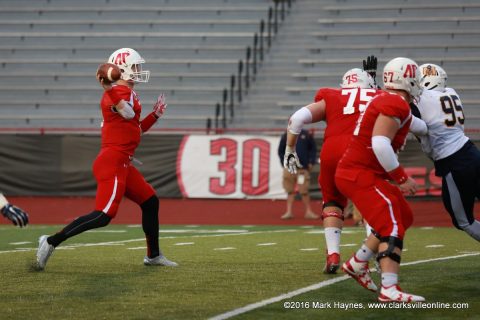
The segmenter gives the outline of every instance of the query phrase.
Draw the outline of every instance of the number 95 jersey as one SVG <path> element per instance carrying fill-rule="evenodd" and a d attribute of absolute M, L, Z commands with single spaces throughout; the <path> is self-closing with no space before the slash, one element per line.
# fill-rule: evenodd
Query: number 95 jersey
<path fill-rule="evenodd" d="M 462 104 L 455 90 L 451 88 L 446 88 L 444 92 L 433 90 L 424 90 L 417 106 L 422 120 L 424 120 L 428 128 L 428 135 L 420 137 L 423 151 L 431 158 L 435 161 L 445 158 L 462 148 L 468 140 L 464 133 L 464 122 L 465 118 L 463 113 Z"/>

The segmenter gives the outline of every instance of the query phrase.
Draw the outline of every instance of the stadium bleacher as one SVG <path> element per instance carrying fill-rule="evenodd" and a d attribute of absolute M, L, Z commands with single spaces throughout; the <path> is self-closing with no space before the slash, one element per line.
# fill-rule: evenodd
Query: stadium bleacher
<path fill-rule="evenodd" d="M 0 80 L 0 127 L 98 127 L 101 121 L 97 100 L 101 91 L 93 76 L 97 65 L 118 47 L 134 47 L 144 56 L 152 73 L 150 82 L 137 88 L 142 97 L 145 113 L 159 91 L 167 94 L 169 109 L 160 128 L 204 128 L 206 118 L 214 116 L 216 104 L 222 100 L 224 89 L 230 87 L 231 76 L 237 73 L 238 61 L 245 58 L 245 48 L 252 45 L 254 33 L 259 31 L 259 21 L 268 19 L 268 9 L 276 4 L 274 0 L 165 0 L 161 1 L 147 0 L 133 2 L 124 0 L 84 1 L 62 0 L 6 0 L 0 2 L 0 66 L 3 76 Z M 230 119 L 228 126 L 234 128 L 283 128 L 289 115 L 296 109 L 310 102 L 316 89 L 325 86 L 337 86 L 343 73 L 349 68 L 361 66 L 361 60 L 372 53 L 378 56 L 380 70 L 388 59 L 398 56 L 407 56 L 420 63 L 432 62 L 444 66 L 449 76 L 449 85 L 456 88 L 462 99 L 467 117 L 466 128 L 480 128 L 480 113 L 477 109 L 480 98 L 476 76 L 479 72 L 480 8 L 478 1 L 462 0 L 454 2 L 443 0 L 412 1 L 370 0 L 360 2 L 349 0 L 295 0 L 281 25 L 258 71 L 241 103 L 235 98 L 235 119 Z"/>
<path fill-rule="evenodd" d="M 39 1 L 24 0 L 20 1 L 0 1 L 0 68 L 3 76 L 0 80 L 0 127 L 36 128 L 34 127 L 99 128 L 101 117 L 98 106 L 101 89 L 95 79 L 95 71 L 98 65 L 107 59 L 112 52 L 121 47 L 133 47 L 147 60 L 146 68 L 151 71 L 150 83 L 136 87 L 143 100 L 145 114 L 150 111 L 149 106 L 160 92 L 166 93 L 169 107 L 161 128 L 204 128 L 206 119 L 214 115 L 216 103 L 220 101 L 232 74 L 236 73 L 238 61 L 245 55 L 245 48 L 252 43 L 254 35 L 259 30 L 260 19 L 266 19 L 273 2 L 269 0 L 228 1 L 220 0 L 189 1 L 183 0 L 162 1 L 146 0 L 132 2 L 120 0 L 92 1 Z"/>
<path fill-rule="evenodd" d="M 293 111 L 311 102 L 318 87 L 338 86 L 344 71 L 354 67 L 361 67 L 363 59 L 372 54 L 379 58 L 380 72 L 386 61 L 398 56 L 410 57 L 420 64 L 430 62 L 438 64 L 444 67 L 449 76 L 448 84 L 456 89 L 462 99 L 467 117 L 466 129 L 480 128 L 480 112 L 477 107 L 480 101 L 480 86 L 475 79 L 480 70 L 478 41 L 480 36 L 478 21 L 480 17 L 480 4 L 476 1 L 419 1 L 369 0 L 360 2 L 348 0 L 315 1 L 314 0 L 296 1 L 289 17 L 282 26 L 274 44 L 275 49 L 267 57 L 251 91 L 237 112 L 234 125 L 240 127 L 255 127 L 260 125 L 279 128 L 285 127 L 289 116 Z M 381 83 L 381 76 L 376 79 Z"/>

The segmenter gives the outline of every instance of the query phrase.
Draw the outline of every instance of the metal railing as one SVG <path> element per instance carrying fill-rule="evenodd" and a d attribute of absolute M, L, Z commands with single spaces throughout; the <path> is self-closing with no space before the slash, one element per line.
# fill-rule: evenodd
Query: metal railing
<path fill-rule="evenodd" d="M 269 7 L 267 15 L 267 22 L 262 18 L 259 23 L 259 31 L 254 33 L 252 46 L 246 46 L 245 60 L 239 60 L 238 65 L 238 71 L 237 75 L 231 74 L 230 88 L 225 88 L 223 92 L 223 98 L 222 103 L 216 103 L 215 112 L 214 128 L 212 128 L 212 122 L 210 118 L 207 119 L 207 125 L 206 130 L 207 134 L 213 133 L 223 133 L 227 128 L 227 114 L 226 109 L 227 101 L 229 101 L 229 120 L 232 124 L 235 114 L 235 92 L 237 96 L 236 102 L 241 103 L 243 100 L 243 96 L 248 94 L 251 83 L 255 81 L 257 74 L 262 62 L 264 61 L 265 53 L 269 51 L 271 47 L 273 38 L 277 35 L 279 28 L 279 15 L 282 22 L 290 12 L 292 4 L 292 0 L 273 0 L 273 6 Z M 265 26 L 267 30 L 265 35 Z M 263 44 L 266 40 L 266 46 Z"/>

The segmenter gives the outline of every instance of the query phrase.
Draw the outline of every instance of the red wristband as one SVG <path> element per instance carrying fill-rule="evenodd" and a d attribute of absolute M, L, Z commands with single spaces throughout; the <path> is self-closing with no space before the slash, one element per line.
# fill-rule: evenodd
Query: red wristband
<path fill-rule="evenodd" d="M 408 178 L 407 174 L 406 174 L 404 169 L 402 166 L 398 166 L 397 168 L 389 172 L 388 173 L 393 180 L 398 184 L 402 184 L 406 182 Z"/>
<path fill-rule="evenodd" d="M 118 95 L 119 94 L 112 89 L 104 92 L 107 94 L 114 105 L 116 105 L 123 99 Z"/>

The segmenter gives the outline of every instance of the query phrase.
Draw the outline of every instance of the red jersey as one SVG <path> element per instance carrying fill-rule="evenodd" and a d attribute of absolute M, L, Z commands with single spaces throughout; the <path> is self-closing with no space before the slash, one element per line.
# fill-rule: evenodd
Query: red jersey
<path fill-rule="evenodd" d="M 395 136 L 392 142 L 393 151 L 398 153 L 405 143 L 406 139 L 412 119 L 409 105 L 407 101 L 399 95 L 385 92 L 372 99 L 363 115 L 359 120 L 357 127 L 355 129 L 354 134 L 347 149 L 338 166 L 337 176 L 351 176 L 351 170 L 363 169 L 370 170 L 377 174 L 383 175 L 387 178 L 386 172 L 377 159 L 373 151 L 371 143 L 373 129 L 378 116 L 381 114 L 399 119 L 400 127 Z"/>
<path fill-rule="evenodd" d="M 102 127 L 102 135 L 101 148 L 110 148 L 132 155 L 139 144 L 141 135 L 140 121 L 141 109 L 141 104 L 135 92 L 127 86 L 121 85 L 114 85 L 112 90 L 115 90 L 116 94 L 131 105 L 135 114 L 134 118 L 128 120 L 122 117 L 118 112 L 114 111 L 112 102 L 107 93 L 103 94 L 100 104 L 103 118 Z"/>
<path fill-rule="evenodd" d="M 376 95 L 380 93 L 381 91 L 374 89 L 345 88 L 341 89 L 327 88 L 321 88 L 316 94 L 314 100 L 316 102 L 324 99 L 326 106 L 326 120 L 327 126 L 325 130 L 324 141 L 333 136 L 351 136 L 356 125 L 359 114 L 363 113 L 366 108 L 367 103 Z"/>

